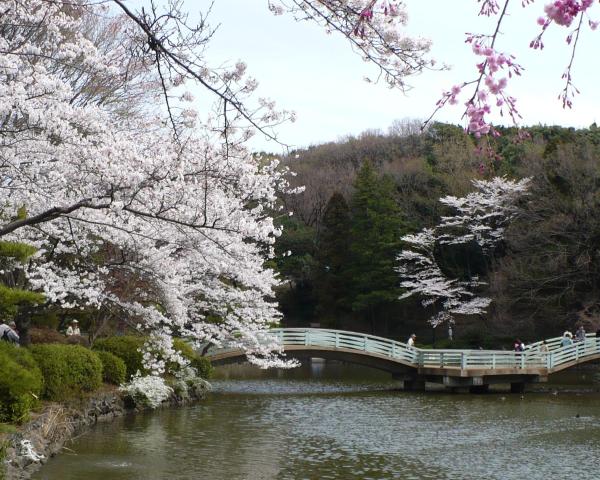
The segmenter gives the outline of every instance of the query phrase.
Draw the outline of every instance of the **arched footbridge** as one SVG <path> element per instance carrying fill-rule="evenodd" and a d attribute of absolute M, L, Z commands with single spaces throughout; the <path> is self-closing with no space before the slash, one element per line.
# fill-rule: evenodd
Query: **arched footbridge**
<path fill-rule="evenodd" d="M 512 391 L 521 391 L 525 383 L 546 381 L 549 375 L 582 363 L 600 359 L 600 339 L 591 334 L 583 341 L 564 347 L 560 346 L 561 336 L 546 340 L 548 351 L 542 351 L 542 341 L 528 345 L 524 352 L 493 350 L 423 349 L 410 347 L 405 343 L 371 335 L 337 330 L 310 328 L 270 329 L 265 335 L 265 341 L 278 343 L 288 357 L 301 358 L 314 357 L 340 360 L 364 365 L 390 372 L 398 379 L 404 380 L 405 388 L 424 388 L 425 382 L 438 383 L 450 388 L 468 387 L 473 391 L 485 391 L 490 384 L 510 383 Z M 207 354 L 214 365 L 244 361 L 245 355 L 241 349 L 223 347 L 210 349 Z"/>

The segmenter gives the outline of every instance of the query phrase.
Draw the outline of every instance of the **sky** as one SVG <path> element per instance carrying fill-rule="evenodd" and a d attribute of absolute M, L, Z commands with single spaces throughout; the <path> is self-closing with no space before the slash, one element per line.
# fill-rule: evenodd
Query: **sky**
<path fill-rule="evenodd" d="M 357 135 L 366 130 L 379 129 L 385 132 L 394 120 L 406 118 L 423 119 L 429 117 L 442 93 L 453 85 L 473 79 L 477 74 L 475 67 L 478 59 L 464 42 L 466 32 L 490 33 L 494 29 L 489 19 L 478 17 L 478 3 L 474 0 L 406 0 L 410 21 L 405 31 L 411 35 L 429 38 L 433 41 L 432 55 L 438 62 L 450 65 L 452 70 L 428 72 L 407 79 L 412 88 L 407 94 L 382 84 L 374 85 L 364 81 L 365 76 L 375 76 L 378 71 L 355 54 L 342 36 L 328 35 L 319 26 L 306 22 L 297 22 L 289 15 L 275 16 L 267 9 L 267 0 L 216 0 L 209 21 L 213 26 L 220 25 L 206 54 L 208 61 L 213 64 L 235 63 L 239 59 L 247 63 L 249 73 L 260 82 L 258 94 L 275 100 L 279 107 L 297 112 L 297 122 L 280 127 L 278 131 L 282 141 L 298 148 L 341 139 L 348 135 Z M 574 80 L 581 93 L 577 96 L 572 110 L 564 110 L 557 97 L 563 87 L 562 75 L 569 60 L 570 50 L 565 41 L 568 30 L 554 25 L 546 34 L 544 51 L 534 51 L 527 46 L 539 30 L 535 20 L 543 11 L 544 1 L 538 2 L 523 8 L 520 1 L 514 0 L 497 46 L 497 50 L 515 54 L 518 62 L 526 69 L 523 76 L 510 81 L 508 92 L 517 98 L 523 125 L 541 124 L 586 127 L 600 119 L 600 96 L 597 89 L 600 76 L 597 48 L 600 32 L 583 29 L 574 65 Z M 457 106 L 444 109 L 436 115 L 435 120 L 464 125 L 463 108 Z M 277 152 L 281 147 L 261 136 L 251 140 L 253 149 Z M 187 0 L 186 8 L 192 13 L 207 2 Z M 493 118 L 496 123 L 507 123 L 507 119 Z M 591 10 L 600 16 L 600 7 Z"/>

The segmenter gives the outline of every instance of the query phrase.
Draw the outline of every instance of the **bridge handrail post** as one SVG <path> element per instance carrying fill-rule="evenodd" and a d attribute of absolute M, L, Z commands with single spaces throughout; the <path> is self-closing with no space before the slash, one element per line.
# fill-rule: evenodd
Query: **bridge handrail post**
<path fill-rule="evenodd" d="M 444 352 L 441 352 L 440 357 L 440 367 L 443 367 L 444 365 Z"/>
<path fill-rule="evenodd" d="M 396 343 L 394 342 L 392 342 L 392 358 L 395 358 L 396 356 Z"/>
<path fill-rule="evenodd" d="M 369 337 L 365 336 L 363 338 L 363 351 L 367 351 L 368 345 L 368 338 Z"/>
<path fill-rule="evenodd" d="M 492 353 L 492 369 L 495 369 L 496 367 L 496 354 L 494 353 Z"/>
<path fill-rule="evenodd" d="M 417 354 L 417 364 L 420 366 L 424 366 L 424 352 L 422 351 L 418 351 Z"/>
<path fill-rule="evenodd" d="M 467 365 L 467 358 L 465 352 L 461 352 L 461 369 L 466 369 Z"/>
<path fill-rule="evenodd" d="M 311 338 L 310 334 L 310 330 L 305 330 L 305 346 L 309 346 L 310 344 Z"/>
<path fill-rule="evenodd" d="M 551 369 L 552 367 L 553 353 L 549 352 L 547 352 L 546 355 L 546 367 L 547 369 Z"/>
<path fill-rule="evenodd" d="M 519 352 L 520 358 L 520 368 L 525 368 L 525 356 L 524 352 Z"/>
<path fill-rule="evenodd" d="M 335 333 L 335 348 L 339 348 L 340 341 L 339 337 L 339 333 L 337 330 Z"/>

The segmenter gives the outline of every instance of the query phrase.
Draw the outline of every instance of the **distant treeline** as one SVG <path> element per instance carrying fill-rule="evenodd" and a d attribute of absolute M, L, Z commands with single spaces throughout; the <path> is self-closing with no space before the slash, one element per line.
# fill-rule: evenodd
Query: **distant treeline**
<path fill-rule="evenodd" d="M 446 212 L 438 200 L 445 195 L 463 196 L 472 190 L 471 181 L 500 175 L 514 178 L 532 177 L 531 189 L 520 205 L 521 215 L 508 226 L 505 239 L 490 258 L 482 259 L 477 251 L 467 248 L 439 253 L 443 263 L 456 277 L 465 278 L 477 274 L 487 282 L 483 294 L 495 300 L 484 317 L 459 318 L 454 330 L 460 341 L 476 346 L 494 345 L 515 336 L 531 339 L 557 335 L 581 322 L 589 332 L 600 326 L 600 131 L 595 124 L 588 129 L 540 126 L 522 129 L 502 128 L 500 137 L 478 141 L 456 126 L 438 123 L 421 133 L 414 121 L 397 122 L 388 134 L 369 132 L 340 141 L 293 152 L 282 162 L 298 174 L 292 178 L 293 185 L 305 185 L 304 193 L 282 196 L 281 203 L 294 215 L 280 219 L 285 231 L 276 246 L 277 257 L 274 263 L 284 281 L 277 295 L 287 325 L 295 326 L 316 323 L 333 328 L 360 330 L 403 339 L 415 331 L 423 343 L 446 337 L 446 326 L 433 331 L 426 321 L 435 312 L 422 308 L 419 298 L 401 300 L 396 255 L 404 246 L 401 237 L 437 223 Z"/>

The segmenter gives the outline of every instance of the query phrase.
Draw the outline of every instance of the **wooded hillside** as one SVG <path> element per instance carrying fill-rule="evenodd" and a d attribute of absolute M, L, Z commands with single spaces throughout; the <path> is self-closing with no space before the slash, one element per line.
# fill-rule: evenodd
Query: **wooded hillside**
<path fill-rule="evenodd" d="M 516 335 L 528 339 L 557 335 L 581 322 L 589 332 L 600 327 L 599 281 L 600 277 L 600 132 L 594 124 L 588 129 L 538 126 L 519 131 L 507 129 L 489 145 L 479 144 L 459 127 L 438 123 L 422 134 L 411 120 L 396 123 L 387 134 L 372 132 L 330 143 L 292 152 L 283 162 L 297 173 L 292 184 L 306 186 L 304 193 L 286 196 L 280 200 L 293 215 L 279 220 L 285 229 L 277 244 L 277 267 L 285 281 L 277 294 L 287 325 L 321 324 L 328 327 L 367 331 L 404 340 L 414 330 L 422 342 L 431 343 L 433 334 L 439 339 L 446 337 L 446 326 L 440 326 L 435 333 L 426 321 L 435 312 L 421 306 L 420 298 L 397 299 L 402 294 L 395 256 L 405 247 L 400 237 L 437 223 L 449 211 L 438 199 L 446 195 L 463 196 L 473 190 L 471 180 L 505 176 L 511 179 L 532 178 L 528 193 L 519 204 L 519 214 L 508 226 L 504 239 L 490 257 L 482 258 L 478 250 L 466 246 L 436 253 L 442 266 L 460 279 L 478 274 L 487 284 L 481 292 L 493 300 L 487 314 L 456 319 L 455 336 L 474 346 L 499 345 Z"/>

